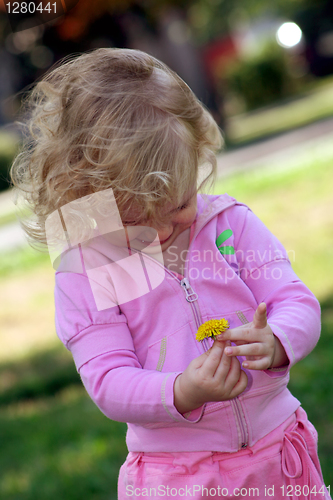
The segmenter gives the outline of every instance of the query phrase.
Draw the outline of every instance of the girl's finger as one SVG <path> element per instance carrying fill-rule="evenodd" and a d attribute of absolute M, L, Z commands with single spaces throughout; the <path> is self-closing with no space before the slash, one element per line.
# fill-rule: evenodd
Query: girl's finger
<path fill-rule="evenodd" d="M 253 332 L 253 328 L 252 324 L 248 324 L 245 329 L 244 326 L 232 329 L 228 329 L 217 337 L 217 341 L 224 341 L 229 340 L 232 342 L 240 342 L 247 343 L 252 342 L 256 339 L 253 337 L 258 335 L 258 333 L 254 331 Z"/>
<path fill-rule="evenodd" d="M 236 384 L 232 390 L 230 394 L 230 399 L 232 399 L 240 394 L 246 389 L 248 381 L 248 378 L 246 374 L 243 370 L 240 370 L 240 374 L 238 382 Z"/>
<path fill-rule="evenodd" d="M 214 377 L 222 382 L 224 382 L 227 377 L 231 367 L 234 358 L 238 363 L 239 367 L 240 370 L 240 365 L 237 359 L 226 355 L 224 351 L 219 364 L 215 372 Z M 225 342 L 226 347 L 230 346 L 230 342 Z"/>
<path fill-rule="evenodd" d="M 267 349 L 265 345 L 260 342 L 255 342 L 257 343 L 245 344 L 238 346 L 236 346 L 226 347 L 225 352 L 227 356 L 261 356 L 267 355 Z"/>
<path fill-rule="evenodd" d="M 213 377 L 221 361 L 223 355 L 225 343 L 217 342 L 214 341 L 214 343 L 210 350 L 206 353 L 204 353 L 205 358 L 202 364 L 201 369 L 204 376 Z"/>
<path fill-rule="evenodd" d="M 236 357 L 232 357 L 231 360 L 231 364 L 230 369 L 225 380 L 225 387 L 229 389 L 231 391 L 238 382 L 240 377 L 241 367 L 239 361 Z"/>
<path fill-rule="evenodd" d="M 269 368 L 270 366 L 270 361 L 267 357 L 263 357 L 259 359 L 254 361 L 247 360 L 247 359 L 243 361 L 242 366 L 247 369 L 254 370 L 265 370 Z"/>
<path fill-rule="evenodd" d="M 254 327 L 259 329 L 264 328 L 267 326 L 267 311 L 266 304 L 263 302 L 259 304 L 258 308 L 257 308 L 253 318 L 253 323 Z"/>

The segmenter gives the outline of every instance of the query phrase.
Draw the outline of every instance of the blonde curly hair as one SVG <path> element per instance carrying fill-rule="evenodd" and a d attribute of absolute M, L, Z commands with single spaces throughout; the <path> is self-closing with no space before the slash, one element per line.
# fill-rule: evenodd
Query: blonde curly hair
<path fill-rule="evenodd" d="M 64 60 L 37 83 L 25 102 L 28 119 L 26 125 L 28 132 L 22 150 L 15 160 L 11 170 L 12 181 L 17 191 L 28 203 L 35 217 L 22 223 L 30 242 L 46 243 L 45 222 L 48 216 L 67 203 L 106 189 L 112 188 L 121 216 L 125 217 L 134 202 L 142 211 L 142 219 L 162 219 L 162 210 L 166 203 L 181 203 L 191 186 L 203 187 L 209 181 L 214 180 L 216 169 L 215 153 L 222 145 L 222 135 L 216 123 L 183 80 L 163 63 L 148 54 L 137 50 L 104 48 Z M 199 167 L 210 166 L 210 171 L 200 186 L 197 186 Z"/>

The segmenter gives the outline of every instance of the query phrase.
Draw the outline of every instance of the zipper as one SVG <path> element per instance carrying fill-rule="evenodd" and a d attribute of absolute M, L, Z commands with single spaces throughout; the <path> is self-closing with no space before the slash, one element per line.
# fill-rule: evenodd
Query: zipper
<path fill-rule="evenodd" d="M 187 302 L 193 302 L 197 300 L 198 299 L 198 295 L 194 292 L 187 278 L 183 278 L 180 282 L 180 284 L 183 288 L 185 292 Z"/>
<path fill-rule="evenodd" d="M 230 401 L 236 421 L 237 428 L 239 429 L 239 448 L 244 449 L 248 446 L 248 431 L 247 424 L 244 417 L 244 413 L 241 401 L 236 397 Z M 202 323 L 202 320 L 198 306 L 196 302 L 198 299 L 198 295 L 194 291 L 188 279 L 185 277 L 179 282 L 185 293 L 185 297 L 187 301 L 191 304 L 196 322 L 197 330 Z M 202 342 L 205 352 L 210 348 L 207 337 Z"/>
<path fill-rule="evenodd" d="M 197 330 L 202 323 L 202 320 L 199 308 L 197 303 L 198 299 L 198 294 L 193 289 L 188 278 L 184 277 L 181 281 L 163 265 L 166 272 L 172 276 L 180 285 L 184 291 L 186 300 L 191 306 Z M 231 405 L 236 422 L 237 429 L 239 430 L 239 448 L 244 449 L 248 446 L 248 431 L 247 424 L 245 420 L 241 401 L 236 397 L 230 400 Z M 204 351 L 208 351 L 210 347 L 207 337 L 200 342 L 203 345 Z"/>
<path fill-rule="evenodd" d="M 188 278 L 184 277 L 180 282 L 180 284 L 182 287 L 185 293 L 185 297 L 187 301 L 191 304 L 194 317 L 197 329 L 199 328 L 202 323 L 200 312 L 196 303 L 198 299 L 198 295 L 194 292 L 192 287 L 189 282 Z M 202 342 L 205 351 L 207 351 L 210 347 L 207 339 L 205 338 Z"/>
<path fill-rule="evenodd" d="M 236 421 L 237 428 L 239 429 L 239 448 L 244 449 L 248 446 L 248 432 L 247 425 L 245 419 L 241 401 L 236 397 L 230 401 Z M 197 330 L 202 323 L 201 315 L 196 303 L 198 299 L 198 295 L 194 291 L 188 279 L 184 277 L 180 282 L 180 286 L 181 285 L 185 293 L 185 297 L 187 301 L 191 304 L 194 315 L 197 328 Z M 210 348 L 207 337 L 202 342 L 203 346 L 206 352 Z"/>
<path fill-rule="evenodd" d="M 186 300 L 190 303 L 194 317 L 197 330 L 202 323 L 202 319 L 197 302 L 198 298 L 198 294 L 193 289 L 188 278 L 184 276 L 183 280 L 180 280 L 162 264 L 158 263 L 168 274 L 180 284 L 184 291 Z M 238 397 L 230 400 L 230 401 L 236 421 L 237 427 L 239 429 L 240 433 L 239 445 L 240 449 L 245 449 L 248 444 L 248 431 L 241 402 Z M 204 351 L 208 351 L 210 347 L 207 337 L 200 342 L 203 345 Z M 190 249 L 196 236 L 195 234 L 188 249 L 188 254 L 189 256 Z M 184 275 L 188 275 L 187 270 L 188 259 L 187 259 L 184 272 Z M 210 218 L 212 219 L 215 214 Z M 151 257 L 146 254 L 146 256 Z"/>
<path fill-rule="evenodd" d="M 240 433 L 239 438 L 239 447 L 240 449 L 244 449 L 247 447 L 248 443 L 248 434 L 247 425 L 244 418 L 243 413 L 242 405 L 240 400 L 237 397 L 231 400 L 230 400 L 232 407 L 234 411 L 235 418 L 237 422 L 237 426 L 239 430 Z"/>

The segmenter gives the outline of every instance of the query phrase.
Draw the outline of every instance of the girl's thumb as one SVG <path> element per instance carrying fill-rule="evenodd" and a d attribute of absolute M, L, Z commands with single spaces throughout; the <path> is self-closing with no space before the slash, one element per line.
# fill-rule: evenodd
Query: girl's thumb
<path fill-rule="evenodd" d="M 267 324 L 267 310 L 266 305 L 263 301 L 262 303 L 260 303 L 256 311 L 253 319 L 253 323 L 254 327 L 259 328 L 264 328 Z"/>

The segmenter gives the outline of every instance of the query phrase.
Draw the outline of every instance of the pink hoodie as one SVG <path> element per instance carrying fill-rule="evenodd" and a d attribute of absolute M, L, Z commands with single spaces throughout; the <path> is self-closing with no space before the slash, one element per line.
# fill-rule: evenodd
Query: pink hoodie
<path fill-rule="evenodd" d="M 145 259 L 145 276 L 159 275 L 158 286 L 150 285 L 148 293 L 127 302 L 98 310 L 87 273 L 57 272 L 55 294 L 57 335 L 71 352 L 87 392 L 105 415 L 111 419 L 128 423 L 127 444 L 129 451 L 146 452 L 210 451 L 233 452 L 255 443 L 286 420 L 301 404 L 287 389 L 290 368 L 309 353 L 316 345 L 320 332 L 320 308 L 317 300 L 295 274 L 283 246 L 248 208 L 227 195 L 206 197 L 198 195 L 198 210 L 188 255 L 184 281 L 159 264 Z M 174 407 L 173 388 L 175 379 L 193 359 L 209 348 L 211 339 L 198 343 L 194 338 L 199 325 L 210 319 L 226 318 L 232 328 L 251 321 L 259 302 L 266 302 L 269 323 L 274 333 L 282 343 L 289 359 L 288 367 L 260 371 L 247 371 L 248 385 L 242 394 L 233 400 L 207 403 L 200 408 L 182 416 Z M 113 300 L 124 283 L 115 285 L 110 278 Z M 104 260 L 107 256 L 107 243 L 99 243 Z"/>

